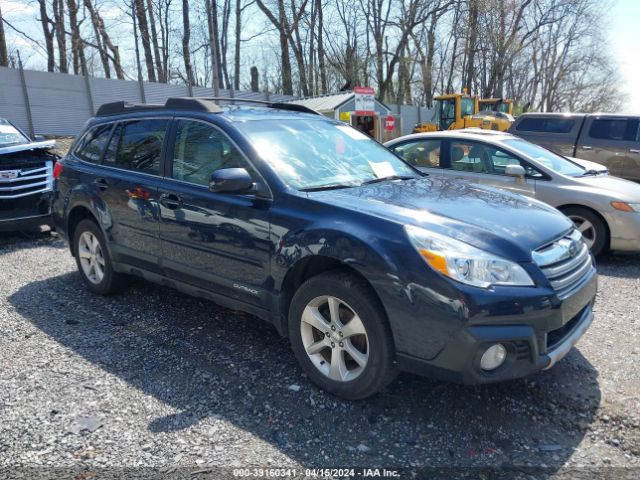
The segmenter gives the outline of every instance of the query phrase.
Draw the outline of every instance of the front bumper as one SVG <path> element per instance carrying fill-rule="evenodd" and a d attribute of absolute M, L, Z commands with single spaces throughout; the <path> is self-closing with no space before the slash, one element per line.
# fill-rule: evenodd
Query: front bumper
<path fill-rule="evenodd" d="M 593 322 L 593 307 L 597 285 L 597 277 L 594 270 L 586 280 L 571 295 L 559 300 L 554 309 L 546 312 L 549 318 L 561 316 L 561 321 L 554 319 L 547 322 L 545 328 L 540 326 L 540 312 L 524 313 L 511 324 L 504 324 L 500 318 L 485 317 L 480 324 L 468 325 L 456 332 L 436 356 L 429 360 L 406 354 L 399 353 L 397 357 L 398 365 L 401 370 L 449 381 L 467 384 L 477 384 L 490 383 L 524 377 L 539 371 L 550 368 L 567 355 Z M 487 372 L 480 369 L 480 358 L 487 348 L 499 342 L 507 348 L 506 362 L 494 371 Z"/>
<path fill-rule="evenodd" d="M 0 198 L 0 231 L 15 231 L 35 228 L 42 225 L 52 225 L 51 208 L 53 192 L 49 191 L 14 199 L 4 199 Z"/>
<path fill-rule="evenodd" d="M 616 212 L 605 212 L 604 215 L 610 230 L 610 249 L 614 251 L 627 252 L 640 252 L 640 213 L 632 212 Z"/>

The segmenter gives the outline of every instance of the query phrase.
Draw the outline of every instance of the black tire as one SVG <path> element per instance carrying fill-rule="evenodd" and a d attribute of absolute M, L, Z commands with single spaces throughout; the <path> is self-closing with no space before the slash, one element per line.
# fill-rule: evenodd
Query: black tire
<path fill-rule="evenodd" d="M 598 256 L 608 250 L 609 242 L 609 236 L 607 227 L 603 219 L 592 211 L 588 209 L 580 207 L 569 207 L 562 210 L 563 213 L 573 221 L 577 229 L 586 221 L 590 223 L 593 227 L 583 233 L 585 240 L 593 242 L 590 248 L 594 256 Z"/>
<path fill-rule="evenodd" d="M 301 285 L 293 297 L 289 311 L 288 325 L 290 341 L 296 358 L 313 383 L 335 395 L 350 400 L 364 399 L 380 391 L 396 377 L 395 352 L 392 336 L 383 306 L 371 288 L 366 282 L 348 272 L 336 270 L 324 273 L 311 278 Z M 330 378 L 313 363 L 304 346 L 302 328 L 302 314 L 311 301 L 325 296 L 335 297 L 342 301 L 339 312 L 350 311 L 358 315 L 366 332 L 368 360 L 355 379 L 338 381 Z M 332 350 L 326 346 L 323 355 L 333 355 Z M 342 358 L 356 366 L 348 354 Z"/>
<path fill-rule="evenodd" d="M 84 219 L 79 222 L 74 231 L 73 248 L 73 252 L 80 275 L 86 287 L 94 293 L 102 295 L 108 295 L 122 290 L 127 284 L 127 279 L 126 275 L 114 272 L 104 236 L 100 228 L 93 220 L 88 219 Z M 79 251 L 80 247 L 80 238 L 84 232 L 89 232 L 98 240 L 104 261 L 104 275 L 101 281 L 97 283 L 90 280 L 84 270 L 81 264 Z"/>

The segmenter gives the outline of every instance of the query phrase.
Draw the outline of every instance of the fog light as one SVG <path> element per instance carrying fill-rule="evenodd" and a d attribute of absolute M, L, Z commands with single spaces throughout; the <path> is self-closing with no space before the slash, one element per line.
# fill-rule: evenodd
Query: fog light
<path fill-rule="evenodd" d="M 506 348 L 501 344 L 495 344 L 488 348 L 482 356 L 480 361 L 480 365 L 483 370 L 488 371 L 494 370 L 501 366 L 504 362 L 506 360 L 507 354 Z"/>

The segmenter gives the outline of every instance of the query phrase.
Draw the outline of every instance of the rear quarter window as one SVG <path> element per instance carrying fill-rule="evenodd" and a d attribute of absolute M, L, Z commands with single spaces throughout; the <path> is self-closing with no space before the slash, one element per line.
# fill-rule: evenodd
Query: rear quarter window
<path fill-rule="evenodd" d="M 99 125 L 91 128 L 82 136 L 75 148 L 74 153 L 76 156 L 85 161 L 93 163 L 99 163 L 111 133 L 112 124 L 108 124 L 104 125 Z"/>
<path fill-rule="evenodd" d="M 548 133 L 554 133 L 563 134 L 571 132 L 575 124 L 575 119 L 559 118 L 527 117 L 522 119 L 515 129 L 518 131 L 524 131 Z"/>

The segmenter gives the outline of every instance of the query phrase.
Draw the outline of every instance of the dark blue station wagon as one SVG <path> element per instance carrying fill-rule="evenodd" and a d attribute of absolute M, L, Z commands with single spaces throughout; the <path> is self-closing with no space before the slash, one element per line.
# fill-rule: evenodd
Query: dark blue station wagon
<path fill-rule="evenodd" d="M 53 214 L 57 230 L 68 242 L 85 285 L 96 294 L 109 294 L 124 286 L 128 275 L 135 275 L 249 313 L 273 323 L 282 335 L 288 336 L 299 363 L 315 384 L 349 400 L 367 397 L 387 385 L 400 369 L 465 383 L 486 383 L 521 377 L 554 365 L 571 349 L 591 323 L 597 281 L 593 260 L 583 239 L 566 217 L 545 204 L 508 192 L 425 175 L 365 135 L 351 127 L 292 104 L 219 105 L 214 99 L 174 98 L 161 105 L 132 105 L 121 102 L 102 106 L 55 170 L 56 186 Z"/>

